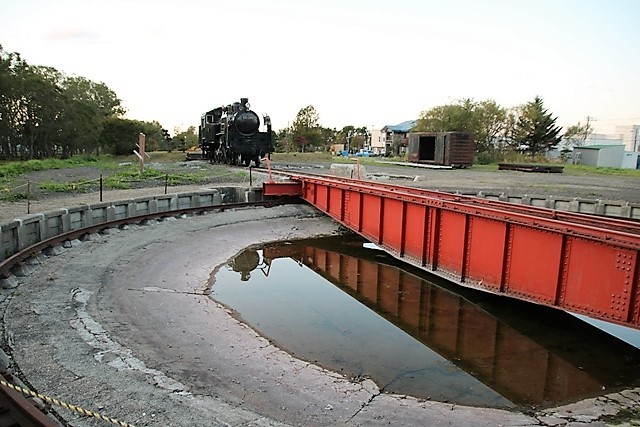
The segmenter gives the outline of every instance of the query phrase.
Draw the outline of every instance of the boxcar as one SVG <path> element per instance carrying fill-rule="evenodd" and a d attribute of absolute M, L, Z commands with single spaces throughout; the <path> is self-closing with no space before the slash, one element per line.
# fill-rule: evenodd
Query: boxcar
<path fill-rule="evenodd" d="M 410 162 L 449 166 L 464 168 L 472 165 L 474 158 L 474 141 L 472 135 L 466 132 L 418 132 L 409 134 L 409 139 L 408 154 Z"/>

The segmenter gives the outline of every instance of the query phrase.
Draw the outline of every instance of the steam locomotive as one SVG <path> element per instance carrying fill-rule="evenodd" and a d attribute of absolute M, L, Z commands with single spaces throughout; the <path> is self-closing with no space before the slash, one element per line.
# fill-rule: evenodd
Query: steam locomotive
<path fill-rule="evenodd" d="M 215 108 L 202 115 L 199 130 L 200 149 L 202 149 L 203 157 L 213 163 L 220 163 L 249 166 L 252 160 L 257 167 L 263 158 L 270 155 L 274 149 L 270 116 L 264 116 L 263 123 L 267 131 L 260 131 L 260 117 L 251 109 L 247 98 L 241 98 L 240 102 L 236 102 L 226 106 Z"/>

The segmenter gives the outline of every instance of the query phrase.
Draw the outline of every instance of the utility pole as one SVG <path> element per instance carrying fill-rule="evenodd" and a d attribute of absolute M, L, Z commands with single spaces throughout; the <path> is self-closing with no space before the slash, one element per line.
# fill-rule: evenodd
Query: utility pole
<path fill-rule="evenodd" d="M 586 118 L 585 137 L 585 143 L 591 134 L 595 133 L 593 128 L 591 127 L 590 122 L 595 121 L 597 120 L 595 118 L 591 116 L 587 116 Z"/>

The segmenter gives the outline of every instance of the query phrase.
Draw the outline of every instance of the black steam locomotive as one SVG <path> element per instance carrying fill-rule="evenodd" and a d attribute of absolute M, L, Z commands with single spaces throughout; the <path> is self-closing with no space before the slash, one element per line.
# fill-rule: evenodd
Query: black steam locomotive
<path fill-rule="evenodd" d="M 203 157 L 213 163 L 224 163 L 232 165 L 241 165 L 248 166 L 252 160 L 258 167 L 263 158 L 274 151 L 272 136 L 271 122 L 269 116 L 264 116 L 264 125 L 267 131 L 260 131 L 260 119 L 256 113 L 250 109 L 248 98 L 241 98 L 240 102 L 236 102 L 226 106 L 216 108 L 202 115 L 199 131 L 200 147 L 202 149 Z"/>

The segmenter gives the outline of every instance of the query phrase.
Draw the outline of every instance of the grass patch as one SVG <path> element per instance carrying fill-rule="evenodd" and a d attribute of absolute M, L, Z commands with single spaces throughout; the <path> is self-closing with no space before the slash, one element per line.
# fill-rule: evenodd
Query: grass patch
<path fill-rule="evenodd" d="M 167 175 L 167 185 L 172 186 L 191 184 L 199 183 L 203 183 L 207 181 L 207 175 L 202 173 L 201 174 L 191 173 L 173 173 Z"/>
<path fill-rule="evenodd" d="M 78 167 L 92 167 L 109 171 L 119 169 L 124 161 L 137 167 L 138 161 L 133 155 L 121 156 L 104 155 L 96 156 L 87 155 L 85 156 L 77 156 L 67 159 L 57 159 L 53 158 L 38 160 L 16 161 L 0 162 L 0 178 L 14 178 L 27 173 L 45 170 L 73 168 Z M 151 152 L 152 159 L 147 159 L 148 162 L 171 163 L 183 161 L 185 157 L 183 153 L 177 152 L 168 153 L 166 152 Z"/>
<path fill-rule="evenodd" d="M 473 171 L 490 172 L 497 172 L 498 170 L 498 164 L 473 164 L 469 169 Z"/>
<path fill-rule="evenodd" d="M 209 176 L 206 171 L 202 171 L 195 173 L 190 172 L 180 173 L 168 173 L 152 168 L 147 168 L 142 175 L 139 172 L 138 166 L 132 165 L 128 165 L 125 170 L 119 171 L 111 175 L 104 180 L 104 187 L 114 189 L 129 189 L 133 187 L 135 183 L 142 183 L 152 181 L 156 184 L 160 185 L 166 181 L 169 186 L 185 185 L 189 184 L 206 182 Z"/>
<path fill-rule="evenodd" d="M 39 188 L 44 191 L 56 192 L 61 193 L 69 193 L 81 191 L 86 191 L 90 189 L 92 183 L 87 181 L 81 182 L 72 182 L 60 183 L 51 181 L 47 181 L 39 184 Z"/>
<path fill-rule="evenodd" d="M 0 201 L 5 202 L 15 202 L 28 199 L 27 198 L 27 194 L 25 193 L 19 192 L 4 191 L 0 192 Z"/>
<path fill-rule="evenodd" d="M 640 177 L 640 170 L 634 169 L 624 169 L 605 167 L 600 167 L 580 165 L 556 163 L 544 162 L 523 162 L 523 164 L 548 166 L 549 165 L 563 166 L 563 173 L 569 175 L 578 175 L 582 176 L 587 175 L 622 176 L 635 177 Z M 473 171 L 498 172 L 498 163 L 494 163 L 490 164 L 475 164 L 469 169 Z"/>
<path fill-rule="evenodd" d="M 79 156 L 68 159 L 48 159 L 38 160 L 16 161 L 6 162 L 0 163 L 0 178 L 14 178 L 27 173 L 45 170 L 73 168 L 86 166 L 109 170 L 118 168 L 119 159 L 113 156 Z"/>
<path fill-rule="evenodd" d="M 575 175 L 593 174 L 600 175 L 619 176 L 640 177 L 640 170 L 636 169 L 623 169 L 607 167 L 600 167 L 580 165 L 568 164 L 563 166 L 565 167 L 564 171 L 570 174 Z"/>
<path fill-rule="evenodd" d="M 131 182 L 123 179 L 117 176 L 111 176 L 104 179 L 103 184 L 105 188 L 116 189 L 131 189 Z"/>

